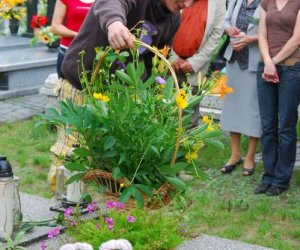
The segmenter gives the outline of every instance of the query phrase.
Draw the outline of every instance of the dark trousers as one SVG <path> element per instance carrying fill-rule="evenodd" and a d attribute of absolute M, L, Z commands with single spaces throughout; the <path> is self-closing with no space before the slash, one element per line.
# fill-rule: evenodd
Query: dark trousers
<path fill-rule="evenodd" d="M 56 67 L 58 76 L 61 77 L 61 69 L 63 61 L 66 51 L 66 49 L 61 47 L 59 47 L 58 50 L 57 64 Z"/>
<path fill-rule="evenodd" d="M 271 83 L 266 81 L 261 77 L 264 69 L 264 64 L 260 63 L 258 67 L 257 77 L 258 91 L 259 108 L 261 116 L 262 130 L 263 130 L 261 140 L 264 168 L 264 172 L 262 180 L 263 183 L 282 188 L 288 188 L 294 167 L 296 155 L 296 147 L 297 139 L 296 128 L 298 117 L 298 106 L 300 102 L 300 62 L 292 66 L 278 65 L 277 70 L 280 80 L 278 84 Z"/>

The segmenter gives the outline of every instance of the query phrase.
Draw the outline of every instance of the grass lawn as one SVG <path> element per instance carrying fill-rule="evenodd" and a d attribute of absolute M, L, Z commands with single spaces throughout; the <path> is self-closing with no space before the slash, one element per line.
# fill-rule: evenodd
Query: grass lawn
<path fill-rule="evenodd" d="M 255 174 L 250 177 L 243 177 L 239 168 L 229 175 L 220 174 L 220 167 L 224 165 L 230 154 L 229 140 L 224 138 L 225 150 L 220 151 L 210 148 L 203 150 L 201 156 L 201 162 L 199 168 L 203 170 L 208 177 L 204 180 L 198 180 L 190 182 L 186 197 L 192 199 L 192 204 L 187 210 L 185 218 L 188 236 L 196 236 L 203 233 L 241 241 L 282 250 L 289 249 L 300 249 L 300 169 L 295 169 L 289 191 L 278 197 L 268 197 L 264 195 L 257 196 L 252 194 L 255 187 L 259 184 L 263 167 L 261 163 L 257 165 Z M 42 196 L 48 198 L 52 195 L 48 188 L 46 181 L 51 159 L 49 148 L 55 141 L 56 133 L 45 127 L 34 128 L 35 120 L 30 120 L 0 125 L 0 155 L 7 155 L 16 175 L 21 176 L 21 191 Z M 245 149 L 248 140 L 243 139 L 243 148 Z M 300 141 L 300 126 L 298 126 L 298 138 Z"/>

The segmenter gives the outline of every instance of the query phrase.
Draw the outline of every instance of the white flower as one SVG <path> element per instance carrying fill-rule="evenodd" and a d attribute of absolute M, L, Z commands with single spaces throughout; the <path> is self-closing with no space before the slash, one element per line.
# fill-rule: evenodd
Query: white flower
<path fill-rule="evenodd" d="M 68 244 L 64 245 L 59 249 L 62 250 L 93 250 L 93 248 L 90 244 L 84 243 L 76 243 L 74 244 Z"/>
<path fill-rule="evenodd" d="M 128 240 L 124 239 L 120 239 L 116 240 L 110 240 L 101 244 L 99 248 L 99 250 L 111 250 L 115 249 L 122 250 L 133 250 L 131 243 Z"/>

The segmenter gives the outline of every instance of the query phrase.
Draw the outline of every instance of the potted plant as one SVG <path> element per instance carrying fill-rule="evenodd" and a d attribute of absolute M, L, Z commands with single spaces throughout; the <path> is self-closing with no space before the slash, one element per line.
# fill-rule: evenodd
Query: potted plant
<path fill-rule="evenodd" d="M 21 18 L 25 15 L 25 11 L 24 8 L 21 7 L 24 2 L 24 0 L 1 0 L 0 5 L 0 16 L 1 18 L 9 20 L 9 26 L 10 32 L 12 35 L 16 35 L 18 32 Z"/>
<path fill-rule="evenodd" d="M 193 106 L 209 93 L 214 86 L 209 80 L 202 81 L 199 76 L 199 91 L 197 95 L 192 95 L 190 87 L 186 85 L 179 89 L 176 76 L 171 66 L 159 50 L 148 45 L 142 44 L 154 53 L 152 72 L 146 72 L 144 63 L 139 60 L 139 50 L 117 52 L 109 48 L 96 48 L 95 66 L 91 78 L 84 68 L 81 74 L 81 82 L 84 88 L 85 104 L 81 106 L 76 105 L 69 101 L 60 102 L 58 110 L 52 109 L 42 116 L 42 123 L 50 123 L 65 128 L 67 132 L 78 132 L 80 146 L 74 150 L 71 159 L 66 165 L 69 170 L 80 172 L 70 177 L 68 183 L 92 175 L 105 178 L 101 173 L 110 173 L 110 179 L 117 180 L 114 190 L 119 195 L 119 199 L 125 203 L 131 196 L 143 207 L 145 195 L 152 198 L 156 191 L 165 186 L 173 186 L 177 191 L 186 189 L 186 184 L 176 176 L 179 171 L 188 170 L 195 175 L 199 176 L 195 163 L 198 157 L 198 153 L 205 144 L 223 145 L 215 138 L 221 133 L 211 121 L 191 130 L 186 129 L 191 119 Z M 85 54 L 83 50 L 80 55 L 82 61 Z M 136 41 L 137 46 L 143 42 Z"/>

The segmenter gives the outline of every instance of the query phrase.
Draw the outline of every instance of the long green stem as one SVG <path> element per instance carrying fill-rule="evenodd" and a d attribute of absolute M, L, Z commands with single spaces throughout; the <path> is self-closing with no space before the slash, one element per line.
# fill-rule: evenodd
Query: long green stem
<path fill-rule="evenodd" d="M 145 156 L 150 146 L 150 144 L 149 144 L 144 153 L 136 169 L 133 177 L 131 181 L 130 182 L 130 183 L 134 183 L 133 182 L 138 171 Z"/>

